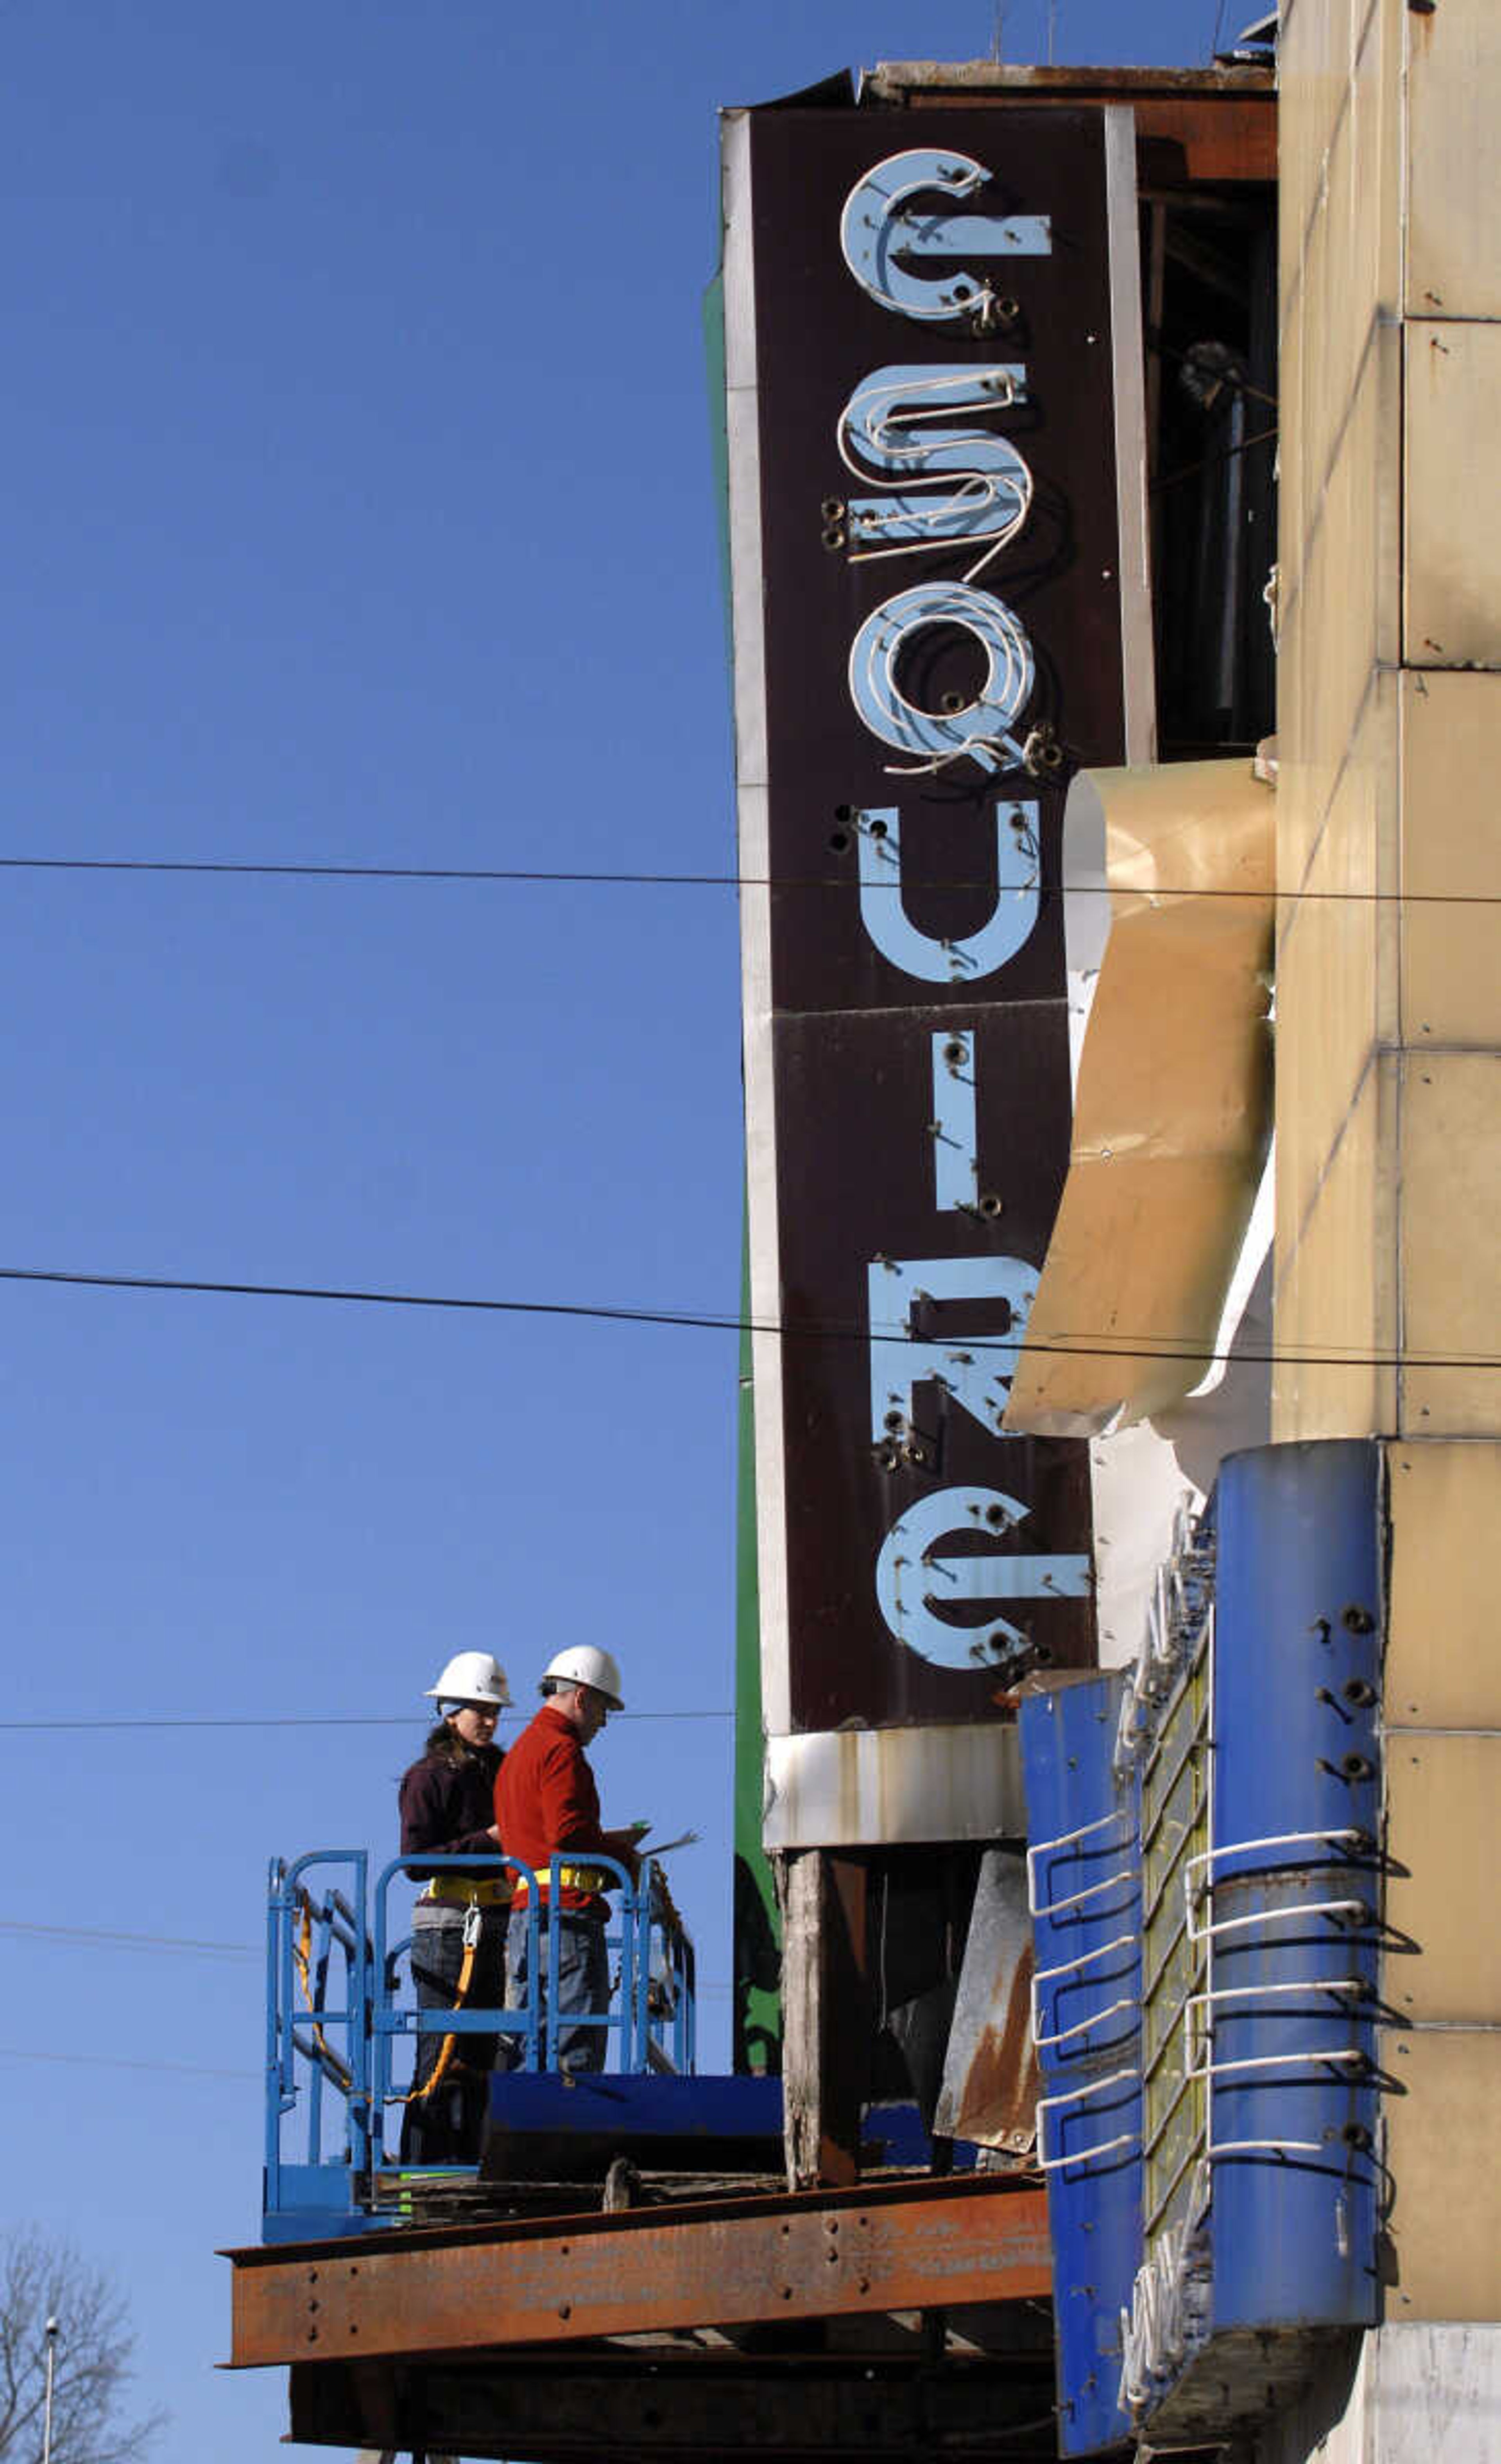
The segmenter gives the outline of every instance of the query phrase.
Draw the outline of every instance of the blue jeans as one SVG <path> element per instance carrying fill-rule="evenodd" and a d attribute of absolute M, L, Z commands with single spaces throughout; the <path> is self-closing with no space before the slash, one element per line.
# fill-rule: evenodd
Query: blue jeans
<path fill-rule="evenodd" d="M 605 1917 L 561 1910 L 559 1920 L 558 1970 L 556 1985 L 559 2024 L 558 2061 L 560 2071 L 576 2073 L 604 2070 L 608 2029 L 604 2023 L 565 2026 L 563 2020 L 575 2014 L 606 2013 L 610 1995 Z M 514 2008 L 524 2005 L 528 1996 L 528 1913 L 519 1910 L 511 1915 L 507 1950 L 507 1969 Z M 544 2026 L 547 2007 L 548 1912 L 544 1906 L 538 1911 L 541 1951 L 544 1969 L 540 2004 Z M 539 2054 L 545 2061 L 545 2041 Z"/>
<path fill-rule="evenodd" d="M 420 1900 L 413 1910 L 410 1964 L 419 2013 L 443 2014 L 436 2029 L 425 2028 L 417 2035 L 413 2079 L 414 2100 L 404 2108 L 401 2145 L 402 2162 L 415 2164 L 475 2163 L 479 2153 L 492 2068 L 512 2066 L 512 2039 L 478 2032 L 457 2032 L 451 2058 L 436 2091 L 426 2099 L 417 2094 L 436 2068 L 448 2030 L 442 2023 L 453 2011 L 462 1968 L 465 1909 L 455 1905 L 435 1905 Z M 506 2008 L 505 1944 L 506 1911 L 501 1907 L 482 1911 L 480 1936 L 464 2007 L 475 2012 Z"/>

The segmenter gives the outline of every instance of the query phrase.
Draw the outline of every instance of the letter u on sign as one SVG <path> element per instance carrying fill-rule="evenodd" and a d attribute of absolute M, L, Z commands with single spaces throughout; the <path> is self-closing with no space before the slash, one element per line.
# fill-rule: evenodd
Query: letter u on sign
<path fill-rule="evenodd" d="M 902 898 L 900 822 L 896 806 L 869 809 L 859 816 L 860 911 L 863 926 L 883 957 L 904 973 L 921 981 L 978 983 L 1005 964 L 1029 938 L 1038 917 L 1038 805 L 1030 800 L 996 805 L 997 894 L 993 912 L 983 926 L 967 936 L 938 938 L 917 929 L 906 913 Z"/>

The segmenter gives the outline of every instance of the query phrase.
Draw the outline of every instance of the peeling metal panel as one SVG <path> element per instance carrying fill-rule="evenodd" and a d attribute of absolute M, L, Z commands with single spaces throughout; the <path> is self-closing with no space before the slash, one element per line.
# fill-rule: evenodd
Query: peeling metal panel
<path fill-rule="evenodd" d="M 1041 2087 L 1030 2030 L 1030 1997 L 1034 1965 L 1024 1857 L 1013 1851 L 990 1850 L 983 1856 L 967 1936 L 935 2123 L 936 2132 L 1021 2157 L 1035 2143 L 1035 2104 Z"/>
<path fill-rule="evenodd" d="M 765 1838 L 769 1850 L 862 1844 L 875 1839 L 892 1844 L 1024 1837 L 1025 1810 L 1014 1729 L 989 1723 L 879 1730 L 852 1729 L 767 1737 Z"/>
<path fill-rule="evenodd" d="M 1269 1130 L 1270 1061 L 1266 977 L 1271 955 L 1274 801 L 1243 759 L 1094 776 L 1105 803 L 1113 921 L 1081 1058 L 1069 1177 L 1030 1315 L 1004 1423 L 1009 1429 L 1093 1435 L 1120 1412 L 1135 1420 L 1181 1400 L 1206 1370 L 1260 1177 Z"/>

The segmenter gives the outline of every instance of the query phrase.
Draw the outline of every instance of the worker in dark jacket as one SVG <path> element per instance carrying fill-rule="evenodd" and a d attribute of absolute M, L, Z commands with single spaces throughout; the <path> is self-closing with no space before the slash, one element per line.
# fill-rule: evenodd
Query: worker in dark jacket
<path fill-rule="evenodd" d="M 592 2024 L 559 2025 L 559 2069 L 568 2072 L 597 2071 L 605 2066 L 609 1979 L 606 1942 L 606 1892 L 617 1879 L 590 1861 L 603 1854 L 636 1875 L 636 1844 L 642 1826 L 608 1832 L 602 1827 L 598 1793 L 585 1749 L 622 1704 L 620 1672 L 611 1655 L 594 1646 L 573 1646 L 556 1654 L 540 1683 L 544 1704 L 507 1754 L 497 1788 L 496 1809 L 508 1855 L 532 1877 L 517 1883 L 508 1944 L 510 1985 L 519 2006 L 526 1997 L 529 1951 L 527 1908 L 533 1893 L 538 1898 L 543 1960 L 547 1955 L 550 1860 L 560 1856 L 559 1964 L 553 1983 L 559 2017 L 592 2014 Z"/>
<path fill-rule="evenodd" d="M 400 1784 L 401 1854 L 498 1855 L 501 1842 L 494 1813 L 495 1789 L 504 1757 L 493 1742 L 497 1718 L 511 1700 L 505 1672 L 490 1654 L 469 1650 L 451 1658 L 427 1698 L 438 1702 L 442 1716 L 428 1737 L 423 1754 L 406 1772 Z M 476 1869 L 435 1871 L 416 1860 L 408 1870 L 426 1885 L 412 1911 L 411 1966 L 419 2012 L 494 2011 L 505 2007 L 505 1939 L 512 1882 L 501 1867 L 489 1876 Z M 419 2033 L 411 2096 L 404 2109 L 402 2161 L 419 2164 L 472 2163 L 478 2154 L 490 2073 L 496 2065 L 501 2040 L 496 2035 L 440 2029 Z M 475 1938 L 466 1981 L 466 1927 Z M 501 2065 L 510 2067 L 510 2039 Z"/>

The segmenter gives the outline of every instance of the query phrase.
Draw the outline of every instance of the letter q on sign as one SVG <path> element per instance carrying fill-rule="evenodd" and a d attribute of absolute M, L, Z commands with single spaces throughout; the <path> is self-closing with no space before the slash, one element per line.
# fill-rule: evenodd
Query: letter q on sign
<path fill-rule="evenodd" d="M 859 716 L 874 735 L 899 751 L 919 756 L 913 768 L 932 772 L 967 754 L 987 774 L 1022 763 L 1022 747 L 1007 731 L 1030 700 L 1035 673 L 1030 642 L 1019 620 L 1000 599 L 965 583 L 935 582 L 916 585 L 883 602 L 861 626 L 850 649 L 849 687 Z M 986 673 L 977 699 L 956 712 L 930 713 L 908 699 L 895 680 L 899 654 L 921 629 L 954 626 L 975 637 L 986 657 Z"/>

